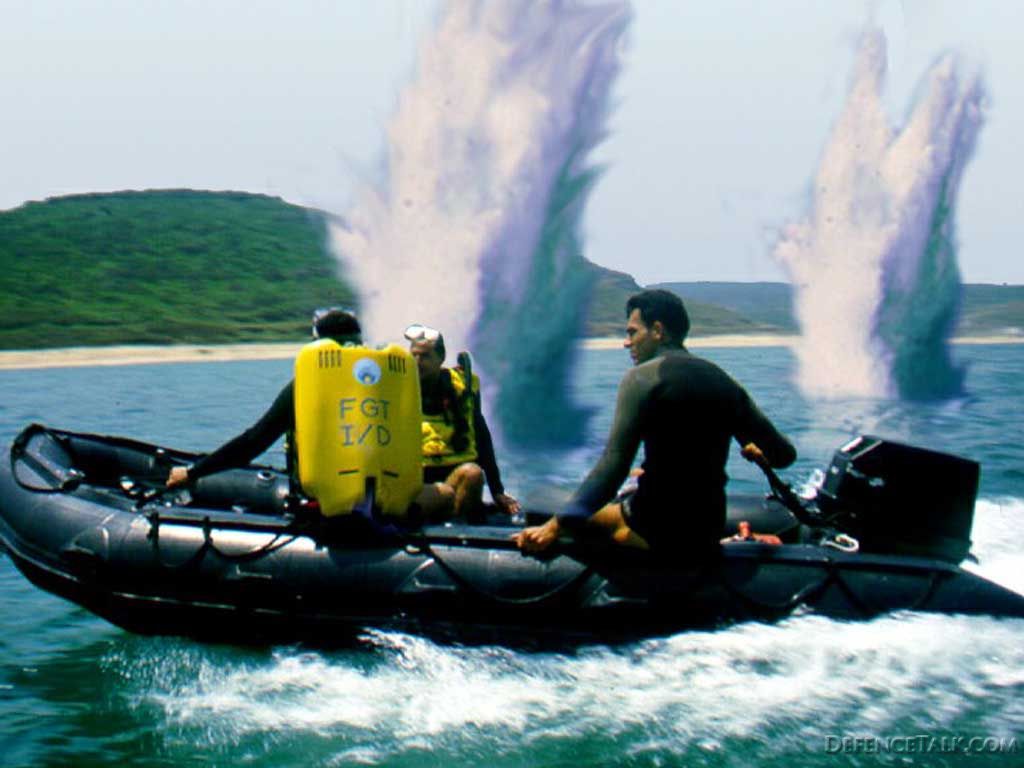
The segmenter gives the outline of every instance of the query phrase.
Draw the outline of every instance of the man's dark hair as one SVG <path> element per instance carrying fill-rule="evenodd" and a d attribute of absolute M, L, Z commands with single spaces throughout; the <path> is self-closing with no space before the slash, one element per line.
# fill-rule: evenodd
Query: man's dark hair
<path fill-rule="evenodd" d="M 682 300 L 674 293 L 661 289 L 652 289 L 643 291 L 630 297 L 626 305 L 626 314 L 627 320 L 634 309 L 639 310 L 640 317 L 644 324 L 649 327 L 656 321 L 660 321 L 671 341 L 681 344 L 685 339 L 690 329 L 690 321 Z"/>
<path fill-rule="evenodd" d="M 339 308 L 330 308 L 325 310 L 317 310 L 313 317 L 313 330 L 316 338 L 329 338 L 342 343 L 346 342 L 361 343 L 361 327 L 357 318 L 351 311 Z"/>

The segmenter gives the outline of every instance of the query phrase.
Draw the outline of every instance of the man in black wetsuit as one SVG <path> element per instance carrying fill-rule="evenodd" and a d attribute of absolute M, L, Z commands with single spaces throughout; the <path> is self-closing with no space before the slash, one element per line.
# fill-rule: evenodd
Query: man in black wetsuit
<path fill-rule="evenodd" d="M 257 423 L 190 467 L 181 466 L 173 467 L 166 483 L 167 487 L 175 487 L 227 469 L 246 466 L 267 449 L 278 439 L 295 428 L 294 379 L 282 389 L 268 410 Z M 313 317 L 313 338 L 332 338 L 340 344 L 361 344 L 361 329 L 358 320 L 352 312 L 335 307 L 316 311 Z"/>
<path fill-rule="evenodd" d="M 520 509 L 518 501 L 505 492 L 496 459 L 492 438 L 481 409 L 478 377 L 460 367 L 448 368 L 443 366 L 446 353 L 443 335 L 435 329 L 415 323 L 406 329 L 405 336 L 410 342 L 410 352 L 416 360 L 420 379 L 423 416 L 423 446 L 424 488 L 417 501 L 428 517 L 441 518 L 454 514 L 474 521 L 482 510 L 482 494 L 485 479 L 496 506 L 506 514 L 515 515 Z"/>
<path fill-rule="evenodd" d="M 646 290 L 630 298 L 626 307 L 627 321 L 625 347 L 630 351 L 635 367 L 628 371 L 620 384 L 612 427 L 602 457 L 563 510 L 542 525 L 524 529 L 513 538 L 521 549 L 530 552 L 544 551 L 555 542 L 561 529 L 587 525 L 607 531 L 616 542 L 640 548 L 678 552 L 695 557 L 713 555 L 724 532 L 726 508 L 726 466 L 730 442 L 735 437 L 748 460 L 762 457 L 774 467 L 786 467 L 796 459 L 796 450 L 760 411 L 745 390 L 716 365 L 690 354 L 683 345 L 690 323 L 681 299 L 666 290 Z M 610 503 L 626 478 L 640 443 L 644 444 L 645 460 L 635 493 Z"/>

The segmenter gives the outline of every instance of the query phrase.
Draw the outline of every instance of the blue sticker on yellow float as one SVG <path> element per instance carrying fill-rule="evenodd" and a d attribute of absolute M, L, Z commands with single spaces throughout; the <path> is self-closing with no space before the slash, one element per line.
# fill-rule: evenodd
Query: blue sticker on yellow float
<path fill-rule="evenodd" d="M 382 374 L 381 369 L 377 362 L 369 358 L 362 358 L 356 362 L 353 368 L 353 373 L 357 381 L 362 384 L 368 386 L 373 385 L 379 382 Z"/>

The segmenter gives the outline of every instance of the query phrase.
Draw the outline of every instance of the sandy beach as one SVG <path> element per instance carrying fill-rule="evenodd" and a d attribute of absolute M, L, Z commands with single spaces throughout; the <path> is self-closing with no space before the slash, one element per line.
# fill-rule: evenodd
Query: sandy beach
<path fill-rule="evenodd" d="M 218 362 L 244 360 L 288 359 L 296 355 L 302 344 L 286 342 L 224 345 L 154 345 L 95 347 L 76 347 L 41 350 L 16 350 L 0 351 L 0 370 L 95 366 L 108 366 L 192 362 Z M 734 348 L 751 347 L 792 346 L 798 337 L 791 335 L 765 335 L 725 335 L 693 337 L 687 341 L 687 346 L 693 349 L 723 347 Z M 1024 335 L 990 335 L 953 339 L 956 344 L 1024 344 Z M 585 349 L 622 349 L 622 337 L 607 338 L 589 338 L 581 340 L 580 346 Z"/>
<path fill-rule="evenodd" d="M 303 344 L 295 343 L 261 343 L 257 344 L 216 345 L 153 345 L 61 348 L 57 349 L 0 351 L 0 369 L 20 369 L 95 366 L 108 366 L 189 362 L 219 362 L 237 360 L 283 359 L 294 357 Z"/>

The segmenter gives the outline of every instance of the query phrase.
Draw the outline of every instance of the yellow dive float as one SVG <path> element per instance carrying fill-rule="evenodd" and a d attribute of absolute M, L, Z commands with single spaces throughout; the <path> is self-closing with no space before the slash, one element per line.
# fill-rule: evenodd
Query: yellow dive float
<path fill-rule="evenodd" d="M 378 350 L 322 339 L 303 347 L 295 362 L 295 444 L 299 482 L 304 492 L 318 501 L 323 516 L 331 517 L 348 514 L 369 500 L 376 514 L 403 517 L 422 487 L 421 425 L 422 419 L 419 377 L 414 360 L 406 349 L 393 344 Z"/>

